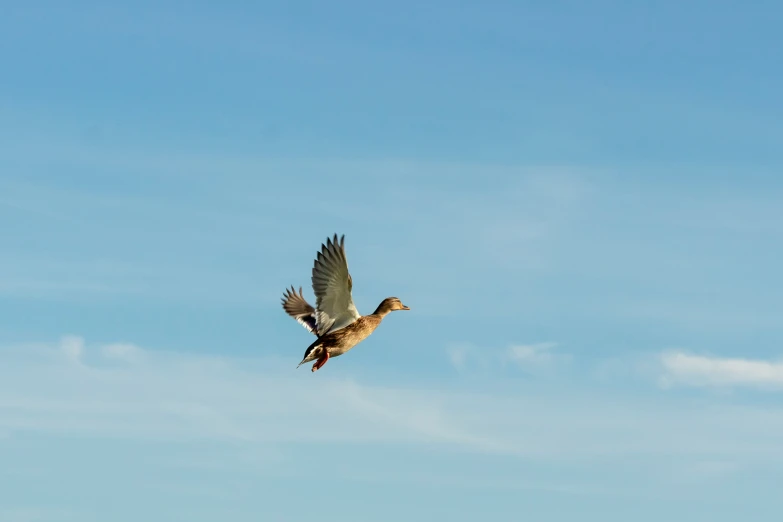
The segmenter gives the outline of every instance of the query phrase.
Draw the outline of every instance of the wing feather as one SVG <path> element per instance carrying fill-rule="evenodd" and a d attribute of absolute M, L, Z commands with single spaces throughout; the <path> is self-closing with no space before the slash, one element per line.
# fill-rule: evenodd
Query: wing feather
<path fill-rule="evenodd" d="M 347 326 L 361 317 L 352 300 L 352 279 L 349 273 L 344 246 L 344 235 L 338 240 L 336 233 L 332 239 L 328 238 L 326 242 L 318 253 L 312 271 L 312 279 L 313 289 L 316 296 L 315 318 L 316 322 L 316 334 L 320 336 Z"/>
<path fill-rule="evenodd" d="M 293 286 L 284 292 L 282 300 L 282 306 L 286 313 L 292 317 L 310 332 L 316 335 L 316 319 L 315 310 L 305 299 L 302 293 L 302 288 L 300 287 L 298 295 Z"/>

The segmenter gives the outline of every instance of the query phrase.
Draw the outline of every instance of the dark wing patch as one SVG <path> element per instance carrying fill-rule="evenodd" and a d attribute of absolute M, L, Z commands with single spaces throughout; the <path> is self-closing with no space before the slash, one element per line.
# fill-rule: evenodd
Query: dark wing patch
<path fill-rule="evenodd" d="M 301 324 L 310 332 L 316 335 L 316 322 L 315 309 L 307 302 L 303 296 L 301 286 L 298 295 L 293 286 L 284 292 L 282 300 L 282 306 L 285 312 L 296 320 Z"/>

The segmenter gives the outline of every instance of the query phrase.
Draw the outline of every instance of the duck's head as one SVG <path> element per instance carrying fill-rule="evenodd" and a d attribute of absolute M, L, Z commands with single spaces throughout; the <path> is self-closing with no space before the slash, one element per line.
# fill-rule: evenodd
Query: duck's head
<path fill-rule="evenodd" d="M 394 297 L 388 297 L 381 302 L 375 312 L 375 314 L 383 316 L 393 311 L 404 310 L 410 310 L 410 308 L 402 303 L 398 298 Z"/>

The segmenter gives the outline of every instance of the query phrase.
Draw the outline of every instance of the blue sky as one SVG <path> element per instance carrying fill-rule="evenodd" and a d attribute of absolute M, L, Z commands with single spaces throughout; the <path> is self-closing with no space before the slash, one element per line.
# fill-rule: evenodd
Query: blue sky
<path fill-rule="evenodd" d="M 248 6 L 198 2 L 183 10 L 172 2 L 5 4 L 0 24 L 0 440 L 0 522 L 227 520 L 386 522 L 402 520 L 705 521 L 768 519 L 783 508 L 777 485 L 783 478 L 783 324 L 780 317 L 783 249 L 783 118 L 779 5 L 720 2 L 558 2 L 426 3 L 297 2 Z M 313 300 L 308 278 L 318 246 L 333 233 L 345 234 L 357 308 L 369 314 L 383 297 L 397 296 L 413 310 L 389 316 L 369 340 L 315 374 L 294 369 L 312 338 L 280 309 L 280 293 L 292 283 Z"/>

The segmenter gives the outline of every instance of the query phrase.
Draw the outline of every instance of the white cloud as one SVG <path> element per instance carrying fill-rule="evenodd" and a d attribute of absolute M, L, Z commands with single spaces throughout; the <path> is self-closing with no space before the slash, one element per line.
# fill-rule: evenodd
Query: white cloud
<path fill-rule="evenodd" d="M 147 351 L 127 342 L 91 347 L 81 337 L 69 336 L 52 346 L 28 345 L 22 348 L 1 350 L 3 364 L 0 368 L 0 432 L 23 430 L 74 435 L 150 439 L 212 439 L 220 441 L 341 443 L 346 442 L 434 442 L 478 448 L 492 444 L 466 430 L 454 416 L 439 410 L 437 393 L 419 395 L 413 390 L 360 385 L 352 381 L 330 377 L 327 370 L 314 375 L 305 368 L 294 372 L 292 362 L 281 363 L 274 359 L 244 359 Z M 134 364 L 112 364 L 117 360 Z"/>
<path fill-rule="evenodd" d="M 722 358 L 692 355 L 681 352 L 669 352 L 661 355 L 661 361 L 664 371 L 662 378 L 662 384 L 666 386 L 677 384 L 696 386 L 742 386 L 783 389 L 783 362 L 734 358 Z"/>
<path fill-rule="evenodd" d="M 507 351 L 507 356 L 509 360 L 521 365 L 543 365 L 570 360 L 570 357 L 566 354 L 553 353 L 553 349 L 559 345 L 553 342 L 544 342 L 542 343 L 519 345 L 512 345 Z"/>
<path fill-rule="evenodd" d="M 103 356 L 109 359 L 113 359 L 122 360 L 128 362 L 138 362 L 143 356 L 143 350 L 134 344 L 126 343 L 114 343 L 103 346 L 101 349 Z"/>
<path fill-rule="evenodd" d="M 447 353 L 451 363 L 455 368 L 459 370 L 463 369 L 468 353 L 468 347 L 464 346 L 452 346 L 447 349 Z"/>
<path fill-rule="evenodd" d="M 77 337 L 68 337 L 60 343 L 0 349 L 0 432 L 14 437 L 19 433 L 59 436 L 160 441 L 205 440 L 228 446 L 240 444 L 263 449 L 271 445 L 390 444 L 430 446 L 464 452 L 491 452 L 516 457 L 556 459 L 662 454 L 742 462 L 743 458 L 780 458 L 778 439 L 783 436 L 783 412 L 779 409 L 718 405 L 710 409 L 675 398 L 659 397 L 649 400 L 612 393 L 601 395 L 584 388 L 541 391 L 534 381 L 514 381 L 511 388 L 484 387 L 468 391 L 463 380 L 385 385 L 373 373 L 353 379 L 344 377 L 345 367 L 329 366 L 317 373 L 293 369 L 295 363 L 272 358 L 221 357 L 145 350 L 130 344 L 94 346 Z M 535 344 L 533 359 L 552 350 Z M 106 355 L 125 360 L 132 354 L 134 364 L 118 364 Z M 63 351 L 78 356 L 79 365 L 63 355 Z M 529 350 L 517 350 L 525 359 L 532 355 Z"/>
<path fill-rule="evenodd" d="M 84 339 L 78 336 L 64 336 L 60 342 L 60 349 L 68 359 L 75 362 L 79 362 L 84 352 Z"/>
<path fill-rule="evenodd" d="M 481 370 L 485 373 L 493 371 L 510 362 L 524 367 L 529 370 L 535 367 L 540 369 L 551 368 L 554 364 L 569 361 L 571 355 L 552 352 L 559 344 L 552 342 L 543 342 L 541 343 L 512 345 L 504 349 L 482 347 L 478 347 L 468 344 L 457 344 L 449 346 L 446 351 L 450 363 L 458 370 L 462 370 L 468 367 Z"/>

